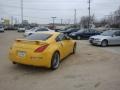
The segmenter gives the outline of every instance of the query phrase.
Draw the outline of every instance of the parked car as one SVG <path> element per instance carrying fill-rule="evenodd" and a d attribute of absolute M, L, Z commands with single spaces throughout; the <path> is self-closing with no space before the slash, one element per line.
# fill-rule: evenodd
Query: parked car
<path fill-rule="evenodd" d="M 26 28 L 24 26 L 20 26 L 22 27 L 19 27 L 17 31 L 20 32 L 25 32 Z"/>
<path fill-rule="evenodd" d="M 51 31 L 49 32 L 54 32 L 54 31 L 47 28 L 44 28 L 36 27 L 29 30 L 26 30 L 24 34 L 25 37 L 30 35 L 34 33 L 41 32 L 46 32 Z"/>
<path fill-rule="evenodd" d="M 17 30 L 19 28 L 12 26 L 14 25 L 8 25 L 10 26 L 6 26 L 5 29 L 6 30 Z"/>
<path fill-rule="evenodd" d="M 62 31 L 59 32 L 69 35 L 71 33 L 79 31 L 79 29 L 72 28 Z"/>
<path fill-rule="evenodd" d="M 100 35 L 94 36 L 93 36 L 89 38 L 89 42 L 94 45 L 100 45 L 104 47 L 108 46 L 109 45 L 120 45 L 120 30 L 109 30 L 104 32 Z"/>
<path fill-rule="evenodd" d="M 1 24 L 0 27 L 0 32 L 4 32 L 4 28 Z"/>
<path fill-rule="evenodd" d="M 10 59 L 13 63 L 14 64 L 18 63 L 28 65 L 38 66 L 50 68 L 53 70 L 58 68 L 61 60 L 67 56 L 72 53 L 73 54 L 75 53 L 76 47 L 76 43 L 75 41 L 71 39 L 67 36 L 62 33 L 56 32 L 43 32 L 39 33 L 36 33 L 29 36 L 24 39 L 17 39 L 12 46 L 12 48 L 10 48 L 9 57 Z"/>
<path fill-rule="evenodd" d="M 71 33 L 69 36 L 74 39 L 80 40 L 81 39 L 87 39 L 91 36 L 95 35 L 99 35 L 101 33 L 99 31 L 92 29 L 88 29 L 90 30 L 87 29 L 85 30 L 80 30 L 77 32 Z"/>

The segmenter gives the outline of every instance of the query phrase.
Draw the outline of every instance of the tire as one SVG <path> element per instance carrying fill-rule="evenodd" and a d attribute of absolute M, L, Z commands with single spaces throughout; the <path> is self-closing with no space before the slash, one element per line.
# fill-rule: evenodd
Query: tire
<path fill-rule="evenodd" d="M 18 64 L 16 62 L 12 62 L 14 64 Z"/>
<path fill-rule="evenodd" d="M 73 47 L 73 51 L 72 54 L 75 54 L 76 52 L 76 42 Z"/>
<path fill-rule="evenodd" d="M 77 40 L 80 40 L 82 38 L 79 36 L 77 36 Z"/>
<path fill-rule="evenodd" d="M 57 52 L 55 52 L 52 57 L 51 64 L 51 68 L 52 70 L 56 70 L 59 66 L 60 62 L 60 54 Z"/>
<path fill-rule="evenodd" d="M 108 41 L 107 40 L 103 40 L 101 43 L 102 48 L 103 47 L 107 47 L 108 45 Z"/>

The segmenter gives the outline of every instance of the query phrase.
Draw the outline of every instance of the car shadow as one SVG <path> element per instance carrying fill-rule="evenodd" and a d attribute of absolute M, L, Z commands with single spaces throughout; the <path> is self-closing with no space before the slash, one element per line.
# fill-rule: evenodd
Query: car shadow
<path fill-rule="evenodd" d="M 20 71 L 21 74 L 21 71 L 23 75 L 27 75 L 30 74 L 28 75 L 33 74 L 31 75 L 36 74 L 40 73 L 38 74 L 43 73 L 47 73 L 54 72 L 50 69 L 49 69 L 41 67 L 32 66 L 20 64 L 15 64 L 12 68 L 12 70 L 17 71 L 15 72 Z"/>
<path fill-rule="evenodd" d="M 90 46 L 97 47 L 107 48 L 112 47 L 120 47 L 120 45 L 108 45 L 107 47 L 103 47 L 99 45 L 89 44 Z"/>
<path fill-rule="evenodd" d="M 33 75 L 34 74 L 41 74 L 39 73 L 43 74 L 44 73 L 45 74 L 54 72 L 58 72 L 65 68 L 66 67 L 66 63 L 69 62 L 71 61 L 68 59 L 72 58 L 75 54 L 70 54 L 68 55 L 60 61 L 60 65 L 58 69 L 54 70 L 48 69 L 50 68 L 40 67 L 28 65 L 18 64 L 14 64 L 11 68 L 12 70 L 16 72 L 19 71 L 21 72 L 19 73 L 23 72 L 21 73 L 25 75 L 31 74 Z M 69 64 L 70 63 L 68 63 L 68 64 Z"/>
<path fill-rule="evenodd" d="M 110 45 L 107 47 L 120 47 L 120 45 Z"/>

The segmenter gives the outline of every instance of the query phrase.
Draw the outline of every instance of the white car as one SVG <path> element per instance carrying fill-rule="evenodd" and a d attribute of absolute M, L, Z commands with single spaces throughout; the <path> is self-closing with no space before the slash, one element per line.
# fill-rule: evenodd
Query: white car
<path fill-rule="evenodd" d="M 26 28 L 25 30 L 25 27 L 19 27 L 18 30 L 18 32 L 25 32 Z"/>
<path fill-rule="evenodd" d="M 34 33 L 41 32 L 49 32 L 47 31 L 52 32 L 53 32 L 55 31 L 47 28 L 43 28 L 37 27 L 35 28 L 31 28 L 33 29 L 27 30 L 25 31 L 24 36 L 26 37 Z"/>
<path fill-rule="evenodd" d="M 3 26 L 0 26 L 0 32 L 4 32 L 4 30 Z"/>

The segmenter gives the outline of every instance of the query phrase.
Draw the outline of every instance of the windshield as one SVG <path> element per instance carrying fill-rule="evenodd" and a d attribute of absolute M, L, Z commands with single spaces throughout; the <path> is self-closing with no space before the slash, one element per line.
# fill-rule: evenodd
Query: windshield
<path fill-rule="evenodd" d="M 38 30 L 38 27 L 37 27 L 30 29 L 30 31 L 34 31 Z"/>
<path fill-rule="evenodd" d="M 80 30 L 77 32 L 81 32 L 79 33 L 86 31 L 84 30 Z"/>
<path fill-rule="evenodd" d="M 26 39 L 31 40 L 45 40 L 49 39 L 52 35 L 53 34 L 35 34 L 31 35 L 27 37 L 26 38 Z"/>
<path fill-rule="evenodd" d="M 106 31 L 104 32 L 100 35 L 107 36 L 112 36 L 113 35 L 115 31 Z"/>
<path fill-rule="evenodd" d="M 68 31 L 72 31 L 74 29 L 67 29 L 69 30 L 65 30 Z"/>

